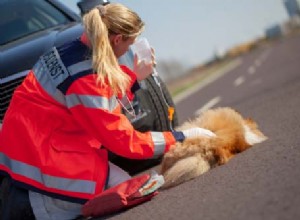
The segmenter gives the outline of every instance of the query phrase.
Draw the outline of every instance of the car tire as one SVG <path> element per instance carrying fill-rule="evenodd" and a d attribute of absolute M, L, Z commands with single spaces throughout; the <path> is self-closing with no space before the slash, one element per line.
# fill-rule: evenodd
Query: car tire
<path fill-rule="evenodd" d="M 171 130 L 175 127 L 178 126 L 178 120 L 177 113 L 175 107 L 175 105 L 169 92 L 165 84 L 161 79 L 159 76 L 151 76 L 144 80 L 149 93 L 149 98 L 148 98 L 151 103 L 151 106 L 153 106 L 155 117 L 153 128 L 150 130 L 157 131 L 166 131 Z M 172 119 L 171 123 L 168 117 L 168 106 L 173 107 L 175 111 L 174 110 L 173 121 Z M 157 83 L 158 81 L 159 85 Z"/>
<path fill-rule="evenodd" d="M 133 127 L 137 130 L 142 132 L 151 131 L 167 131 L 171 130 L 178 125 L 178 119 L 176 111 L 175 105 L 169 92 L 165 84 L 159 76 L 151 76 L 140 82 L 141 88 L 138 92 L 135 93 L 136 104 L 134 104 L 134 109 L 140 108 L 136 112 L 140 110 L 148 113 L 147 115 L 139 120 L 132 122 Z M 160 164 L 162 156 L 156 159 L 138 160 L 130 159 L 122 157 L 110 152 L 109 155 L 109 160 L 116 165 L 120 167 L 130 174 L 130 175 L 134 175 L 141 172 Z M 175 109 L 172 122 L 170 123 L 168 116 L 168 106 L 172 107 Z M 126 115 L 126 112 L 122 112 Z"/>

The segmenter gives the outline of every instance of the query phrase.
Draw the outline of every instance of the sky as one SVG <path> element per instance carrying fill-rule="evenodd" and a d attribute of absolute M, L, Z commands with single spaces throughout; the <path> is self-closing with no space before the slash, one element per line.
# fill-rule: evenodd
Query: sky
<path fill-rule="evenodd" d="M 155 50 L 157 60 L 172 61 L 178 61 L 183 63 L 187 66 L 191 66 L 200 64 L 210 59 L 216 51 L 221 52 L 231 48 L 236 45 L 249 41 L 263 35 L 265 29 L 271 25 L 280 24 L 288 19 L 288 16 L 282 0 L 171 0 L 111 0 L 111 2 L 117 2 L 125 5 L 138 13 L 145 23 L 146 28 L 143 34 L 148 40 Z M 78 12 L 76 5 L 77 0 L 63 0 L 65 4 Z"/>

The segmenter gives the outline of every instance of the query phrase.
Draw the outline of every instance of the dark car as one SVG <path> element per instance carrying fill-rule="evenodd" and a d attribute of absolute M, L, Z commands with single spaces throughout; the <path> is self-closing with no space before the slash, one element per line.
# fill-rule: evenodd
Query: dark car
<path fill-rule="evenodd" d="M 1 0 L 0 5 L 0 43 L 1 47 L 0 60 L 0 122 L 1 124 L 14 90 L 19 85 L 41 55 L 53 46 L 58 46 L 66 42 L 81 36 L 83 29 L 80 16 L 76 14 L 60 2 L 56 0 Z M 141 89 L 136 92 L 134 100 L 132 104 L 138 116 L 136 120 L 131 120 L 127 115 L 136 129 L 143 132 L 148 130 L 159 131 L 169 130 L 173 127 L 177 125 L 177 120 L 176 111 L 173 120 L 169 120 L 169 109 L 175 106 L 165 84 L 158 75 L 153 75 L 140 82 Z M 126 169 L 132 174 L 140 171 L 158 162 L 150 160 L 143 163 L 132 160 L 129 164 L 127 159 L 111 155 L 111 160 Z M 88 0 L 83 0 L 78 4 L 81 8 L 81 12 L 85 13 L 88 9 L 101 2 L 106 4 L 110 1 Z M 133 54 L 129 50 L 120 60 L 121 63 L 131 66 L 133 61 Z M 124 111 L 125 116 L 127 111 Z"/>
<path fill-rule="evenodd" d="M 19 85 L 41 55 L 50 48 L 55 45 L 63 44 L 65 42 L 78 37 L 82 32 L 82 27 L 80 24 L 80 17 L 56 0 L 2 0 L 0 3 L 0 52 L 0 121 L 1 123 L 9 103 L 14 89 Z"/>

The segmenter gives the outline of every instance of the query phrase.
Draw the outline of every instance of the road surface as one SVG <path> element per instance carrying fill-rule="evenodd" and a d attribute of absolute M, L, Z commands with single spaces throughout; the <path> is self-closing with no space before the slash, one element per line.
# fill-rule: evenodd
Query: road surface
<path fill-rule="evenodd" d="M 300 35 L 282 39 L 257 49 L 242 57 L 238 66 L 213 82 L 177 103 L 177 109 L 181 123 L 206 109 L 221 106 L 229 106 L 235 108 L 244 115 L 252 118 L 257 121 L 261 129 L 270 139 L 236 156 L 227 164 L 213 169 L 195 179 L 178 186 L 162 192 L 151 201 L 107 218 L 115 220 L 161 220 L 173 219 L 206 220 L 295 220 L 300 219 L 300 75 Z"/>

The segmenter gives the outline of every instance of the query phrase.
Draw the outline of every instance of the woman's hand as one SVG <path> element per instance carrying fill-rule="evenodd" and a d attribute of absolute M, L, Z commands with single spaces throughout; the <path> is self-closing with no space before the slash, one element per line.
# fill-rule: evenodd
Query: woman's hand
<path fill-rule="evenodd" d="M 155 49 L 151 48 L 151 57 L 152 61 L 151 62 L 147 62 L 144 60 L 139 60 L 137 54 L 134 55 L 134 65 L 133 72 L 136 73 L 137 79 L 139 81 L 143 80 L 149 76 L 149 75 L 153 73 L 153 68 L 155 67 L 156 63 L 155 59 L 154 50 Z"/>

